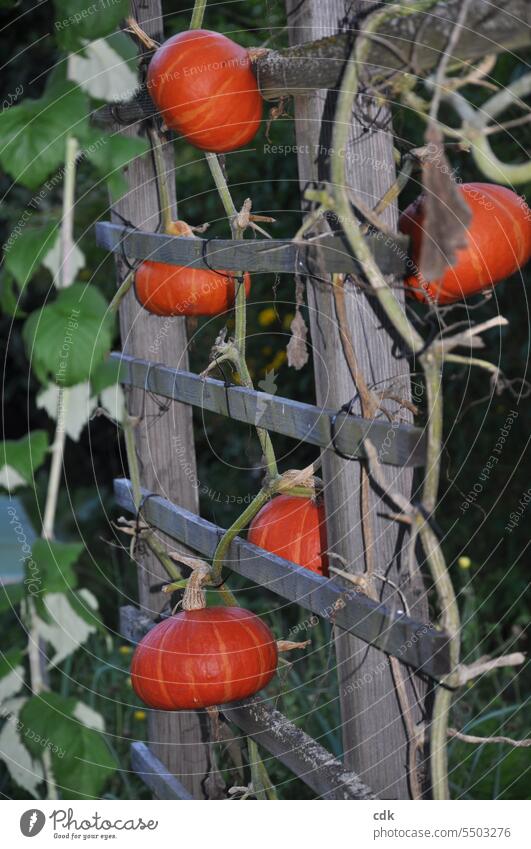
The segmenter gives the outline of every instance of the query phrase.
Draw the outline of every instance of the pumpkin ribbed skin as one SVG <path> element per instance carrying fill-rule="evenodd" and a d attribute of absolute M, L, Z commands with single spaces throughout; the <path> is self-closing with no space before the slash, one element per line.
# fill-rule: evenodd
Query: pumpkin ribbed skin
<path fill-rule="evenodd" d="M 465 201 L 472 211 L 472 218 L 468 228 L 468 244 L 466 248 L 458 250 L 456 265 L 448 269 L 440 279 L 428 282 L 415 275 L 408 277 L 405 282 L 414 297 L 422 301 L 435 301 L 441 304 L 448 304 L 471 296 L 491 287 L 512 274 L 525 264 L 531 256 L 531 212 L 522 199 L 506 187 L 484 183 L 467 183 L 458 187 Z M 418 262 L 423 235 L 424 199 L 422 195 L 401 214 L 398 228 L 412 239 L 410 253 L 414 263 Z"/>
<path fill-rule="evenodd" d="M 193 30 L 178 34 L 164 42 L 154 55 L 148 68 L 147 83 L 149 92 L 166 124 L 180 133 L 197 148 L 218 153 L 234 150 L 246 144 L 256 135 L 261 123 L 263 103 L 247 50 L 221 34 L 204 30 Z"/>
<path fill-rule="evenodd" d="M 229 272 L 224 273 L 203 269 L 183 267 L 158 262 L 144 261 L 137 270 L 135 276 L 135 289 L 138 300 L 151 313 L 163 316 L 181 315 L 186 316 L 213 315 L 221 314 L 233 306 L 237 283 L 236 278 L 228 276 Z M 247 272 L 243 277 L 247 296 L 250 291 L 250 277 Z"/>
<path fill-rule="evenodd" d="M 132 659 L 131 678 L 134 691 L 144 703 L 153 708 L 167 710 L 197 709 L 227 703 L 249 697 L 265 687 L 275 674 L 278 657 L 276 642 L 268 626 L 252 612 L 236 607 L 210 607 L 202 609 L 181 612 L 155 626 L 139 643 Z"/>
<path fill-rule="evenodd" d="M 270 552 L 320 574 L 326 575 L 328 570 L 327 560 L 325 553 L 327 549 L 325 517 L 324 508 L 310 498 L 286 495 L 278 495 L 266 504 L 253 519 L 248 532 L 248 541 Z"/>

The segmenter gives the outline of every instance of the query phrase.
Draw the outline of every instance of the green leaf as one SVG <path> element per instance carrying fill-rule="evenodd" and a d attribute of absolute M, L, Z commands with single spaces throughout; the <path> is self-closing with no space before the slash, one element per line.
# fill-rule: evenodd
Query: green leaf
<path fill-rule="evenodd" d="M 6 268 L 11 272 L 21 289 L 28 282 L 35 273 L 43 260 L 53 247 L 57 239 L 58 231 L 56 221 L 45 225 L 36 227 L 26 227 L 13 242 L 10 248 L 4 252 Z"/>
<path fill-rule="evenodd" d="M 91 131 L 84 136 L 84 142 L 87 142 L 84 149 L 88 158 L 106 181 L 113 198 L 117 199 L 128 187 L 123 175 L 123 169 L 130 164 L 133 159 L 146 153 L 149 148 L 147 140 L 136 138 L 129 138 L 121 135 L 97 134 Z"/>
<path fill-rule="evenodd" d="M 86 40 L 90 41 L 109 34 L 116 29 L 121 20 L 129 14 L 129 0 L 95 0 L 54 0 L 56 15 L 54 27 L 57 40 L 60 46 L 67 51 L 75 51 L 83 47 Z"/>
<path fill-rule="evenodd" d="M 42 539 L 38 539 L 33 543 L 32 554 L 33 563 L 31 573 L 27 575 L 27 579 L 38 577 L 39 583 L 45 593 L 58 592 L 63 592 L 68 588 L 76 587 L 77 579 L 73 567 L 79 558 L 84 548 L 83 543 L 67 543 Z"/>
<path fill-rule="evenodd" d="M 82 135 L 87 125 L 88 103 L 86 96 L 78 86 L 59 78 L 59 74 L 52 74 L 43 97 L 37 100 L 28 99 L 0 113 L 0 137 L 2 141 L 0 148 L 0 162 L 13 179 L 32 190 L 40 186 L 47 177 L 60 166 L 64 159 L 66 135 Z"/>
<path fill-rule="evenodd" d="M 23 660 L 23 654 L 21 649 L 12 648 L 4 652 L 0 650 L 0 679 L 8 675 L 18 666 L 20 666 Z"/>
<path fill-rule="evenodd" d="M 4 613 L 10 611 L 20 603 L 23 596 L 23 588 L 21 584 L 9 585 L 2 584 L 4 585 L 0 585 L 0 613 Z"/>
<path fill-rule="evenodd" d="M 0 469 L 7 467 L 15 472 L 26 483 L 32 483 L 34 473 L 42 464 L 46 457 L 48 446 L 48 436 L 46 432 L 39 429 L 18 440 L 5 440 L 2 444 L 4 449 L 0 453 Z"/>
<path fill-rule="evenodd" d="M 47 748 L 51 753 L 53 773 L 64 797 L 70 799 L 79 799 L 88 797 L 99 798 L 107 781 L 116 770 L 117 764 L 110 752 L 101 733 L 83 724 L 74 714 L 79 703 L 75 698 L 66 698 L 51 692 L 32 697 L 23 707 L 20 716 L 25 726 L 23 740 L 30 753 L 36 757 L 42 757 L 43 748 Z"/>
<path fill-rule="evenodd" d="M 102 391 L 110 386 L 114 386 L 120 381 L 120 377 L 122 370 L 122 362 L 108 359 L 101 363 L 91 374 L 91 390 L 93 396 L 98 396 Z"/>
<path fill-rule="evenodd" d="M 104 298 L 96 289 L 80 284 L 75 284 L 61 291 L 56 300 L 31 314 L 24 324 L 23 337 L 28 355 L 35 373 L 44 384 L 50 379 L 63 386 L 71 386 L 89 379 L 92 371 L 99 365 L 111 346 L 113 317 L 108 311 L 108 306 Z"/>
<path fill-rule="evenodd" d="M 22 318 L 26 317 L 26 313 L 19 307 L 20 299 L 14 278 L 9 272 L 4 271 L 0 279 L 0 312 L 14 318 Z"/>

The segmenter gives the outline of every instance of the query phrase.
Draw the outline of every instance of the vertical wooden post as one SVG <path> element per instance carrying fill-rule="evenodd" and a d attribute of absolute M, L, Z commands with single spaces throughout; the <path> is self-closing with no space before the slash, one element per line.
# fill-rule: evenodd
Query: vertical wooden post
<path fill-rule="evenodd" d="M 336 634 L 336 651 L 341 703 L 344 760 L 380 798 L 409 798 L 407 734 L 388 660 L 384 654 L 343 632 Z M 314 358 L 317 404 L 338 409 L 357 393 L 341 345 L 329 276 L 323 267 L 320 281 L 309 277 L 307 291 Z M 322 453 L 329 549 L 344 558 L 347 570 L 360 575 L 365 568 L 360 506 L 360 463 L 342 460 L 331 448 Z M 347 283 L 345 294 L 350 333 L 358 361 L 369 384 L 381 388 L 395 382 L 395 393 L 409 397 L 409 371 L 407 361 L 396 358 L 386 322 L 375 309 L 374 301 L 352 283 Z M 347 177 L 353 190 L 367 206 L 373 206 L 395 179 L 392 130 L 376 129 L 372 122 L 383 124 L 390 119 L 385 110 L 378 111 L 364 100 L 355 111 L 363 110 L 363 118 L 353 116 L 350 141 L 347 152 Z M 335 93 L 322 90 L 295 97 L 296 134 L 301 192 L 317 181 L 329 180 L 329 155 L 335 104 Z M 372 491 L 370 517 L 374 530 L 373 552 L 376 572 L 399 585 L 415 617 L 426 622 L 427 604 L 419 572 L 409 577 L 407 565 L 407 538 L 401 526 L 380 516 L 387 508 Z M 360 4 L 335 0 L 286 0 L 290 38 L 292 45 L 331 35 L 348 26 L 345 11 L 348 5 L 352 17 Z M 394 490 L 411 496 L 412 471 L 385 466 L 385 477 Z M 405 606 L 393 586 L 377 580 L 375 589 L 397 611 Z M 387 209 L 386 224 L 396 224 L 396 206 Z M 418 702 L 411 711 L 416 723 L 422 715 Z M 417 692 L 424 695 L 425 689 L 418 677 L 414 680 Z M 410 681 L 406 682 L 410 701 L 416 702 Z M 401 666 L 406 678 L 410 674 Z"/>
<path fill-rule="evenodd" d="M 134 432 L 142 486 L 161 495 L 198 514 L 198 492 L 194 483 L 196 466 L 191 408 L 174 402 L 166 411 L 161 410 L 155 398 L 141 390 L 132 390 L 128 395 L 129 415 L 142 417 Z M 149 747 L 196 799 L 205 798 L 204 779 L 208 772 L 208 746 L 202 739 L 202 727 L 197 712 L 176 713 L 151 711 L 148 722 Z M 131 290 L 122 303 L 120 310 L 120 324 L 123 352 L 135 356 L 166 363 L 181 369 L 188 369 L 187 338 L 184 318 L 161 318 L 148 314 L 136 301 L 134 294 Z M 125 171 L 129 190 L 114 207 L 119 214 L 142 230 L 155 230 L 159 223 L 159 204 L 152 156 L 148 154 L 134 160 Z M 139 557 L 138 581 L 141 607 L 152 616 L 157 615 L 168 597 L 150 589 L 168 577 L 156 558 L 147 551 Z M 160 0 L 146 0 L 134 5 L 138 23 L 154 40 L 163 41 L 162 14 Z M 168 144 L 165 154 L 167 169 L 173 175 L 174 161 L 172 149 Z M 114 126 L 112 131 L 120 131 L 125 135 L 136 135 L 140 128 L 136 125 L 126 129 Z M 120 281 L 126 276 L 127 268 L 120 257 L 117 262 Z M 174 180 L 169 181 L 173 202 L 175 202 Z M 167 540 L 174 550 L 177 546 L 173 541 Z M 178 438 L 178 452 L 174 445 Z"/>

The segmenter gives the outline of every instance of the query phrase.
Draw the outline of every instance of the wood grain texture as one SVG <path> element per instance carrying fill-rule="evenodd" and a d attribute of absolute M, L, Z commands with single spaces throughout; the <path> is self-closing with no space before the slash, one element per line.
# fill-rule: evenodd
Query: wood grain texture
<path fill-rule="evenodd" d="M 319 248 L 306 242 L 296 243 L 290 240 L 257 239 L 237 240 L 191 238 L 144 232 L 106 222 L 98 222 L 96 226 L 96 238 L 98 245 L 114 252 L 123 252 L 130 258 L 144 259 L 193 268 L 207 269 L 211 268 L 231 271 L 305 273 L 313 268 L 317 260 L 324 261 L 329 272 L 353 272 L 360 273 L 362 269 L 340 236 L 328 236 L 319 242 Z M 408 239 L 397 234 L 394 240 L 382 233 L 367 237 L 377 262 L 384 273 L 404 277 L 407 271 Z"/>
<path fill-rule="evenodd" d="M 316 741 L 295 725 L 260 695 L 240 702 L 236 702 L 221 707 L 223 718 L 230 721 L 291 770 L 323 799 L 375 799 L 374 794 L 355 774 L 346 770 L 342 763 Z M 160 798 L 187 798 L 181 794 L 183 789 L 143 743 L 135 743 L 132 747 L 132 763 L 135 770 Z M 120 610 L 121 633 L 124 638 L 135 642 L 137 635 L 143 636 L 153 625 L 146 624 L 144 615 L 135 607 L 129 606 Z M 265 758 L 266 769 L 269 765 Z"/>
<path fill-rule="evenodd" d="M 336 411 L 318 407 L 238 386 L 227 387 L 220 381 L 126 355 L 115 353 L 110 358 L 121 363 L 121 382 L 125 385 L 145 390 L 165 398 L 169 398 L 253 425 L 259 424 L 271 432 L 280 433 L 301 441 L 324 447 L 332 445 L 332 429 L 337 449 L 348 456 L 366 457 L 362 439 L 369 438 L 378 453 L 381 463 L 397 466 L 423 466 L 425 459 L 425 436 L 423 430 L 406 423 L 392 427 L 387 419 L 366 420 L 359 416 L 340 413 L 332 425 Z"/>
<path fill-rule="evenodd" d="M 264 588 L 335 624 L 338 628 L 355 635 L 364 641 L 422 671 L 424 675 L 438 679 L 449 671 L 449 664 L 446 634 L 436 630 L 428 623 L 413 620 L 406 615 L 397 596 L 390 596 L 385 604 L 373 601 L 353 586 L 345 587 L 336 579 L 328 579 L 266 551 L 238 537 L 233 542 L 225 561 L 229 569 L 255 583 L 253 589 Z M 156 495 L 145 492 L 149 496 L 142 509 L 142 516 L 151 525 L 207 558 L 212 557 L 224 529 Z M 133 506 L 130 482 L 123 479 L 115 481 L 115 493 L 118 504 L 128 511 L 133 511 Z M 348 681 L 348 689 L 354 693 L 362 687 L 364 670 Z M 379 663 L 386 668 L 386 658 L 379 654 Z"/>
<path fill-rule="evenodd" d="M 172 456 L 171 438 L 179 432 L 186 447 L 188 464 L 195 469 L 191 408 L 181 404 L 174 404 L 168 415 L 161 416 L 158 403 L 143 392 L 132 388 L 126 396 L 130 415 L 141 417 L 135 430 L 136 446 L 142 484 L 148 488 L 161 492 L 190 510 L 198 510 L 197 493 Z M 194 797 L 204 798 L 203 780 L 209 764 L 207 747 L 203 744 L 199 722 L 193 713 L 181 716 L 151 712 L 149 716 L 148 733 L 151 749 L 170 772 L 175 774 Z M 113 208 L 140 229 L 155 230 L 159 221 L 158 198 L 151 154 L 131 161 L 124 171 L 129 190 Z M 131 291 L 123 301 L 120 310 L 120 326 L 123 350 L 134 356 L 148 357 L 150 347 L 160 327 L 158 320 L 139 307 Z M 156 615 L 168 600 L 161 593 L 150 593 L 150 587 L 160 583 L 166 576 L 163 568 L 155 557 L 144 552 L 138 559 L 139 596 L 142 606 L 149 615 Z M 167 362 L 184 369 L 188 366 L 185 319 L 175 319 L 171 332 L 160 339 L 159 355 Z M 160 41 L 162 37 L 162 14 L 160 0 L 145 0 L 134 13 L 139 23 L 149 35 Z M 174 166 L 171 146 L 167 146 L 166 155 L 167 170 L 172 174 Z M 125 277 L 127 270 L 122 259 L 117 257 L 119 281 Z M 140 127 L 120 131 L 127 135 L 135 135 Z M 119 131 L 117 124 L 113 129 Z"/>
<path fill-rule="evenodd" d="M 407 775 L 408 749 L 406 733 L 389 665 L 384 663 L 380 653 L 357 638 L 337 628 L 336 653 L 342 715 L 344 762 L 370 786 L 379 798 L 410 798 Z M 392 133 L 387 112 L 373 106 L 364 98 L 355 109 L 346 157 L 347 180 L 354 193 L 372 208 L 395 179 Z M 375 307 L 374 299 L 351 283 L 345 283 L 345 295 L 349 329 L 357 359 L 368 383 L 381 389 L 392 384 L 399 395 L 409 395 L 409 374 L 406 360 L 397 358 L 386 320 Z M 346 564 L 342 568 L 358 574 L 366 571 L 360 507 L 360 465 L 343 461 L 328 449 L 322 453 L 329 547 Z M 328 404 L 339 406 L 356 394 L 341 343 L 330 287 L 311 277 L 307 287 L 312 343 L 318 355 L 314 355 L 317 405 L 326 397 Z M 316 181 L 329 181 L 329 156 L 336 99 L 335 93 L 324 90 L 295 98 L 296 135 L 301 191 Z M 370 517 L 374 531 L 373 556 L 376 572 L 399 587 L 415 617 L 427 622 L 427 605 L 420 574 L 407 575 L 407 540 L 403 527 L 384 518 L 384 505 L 376 493 L 372 492 Z M 342 0 L 286 0 L 291 44 L 322 38 L 348 27 L 347 21 L 362 7 L 366 11 L 369 4 L 347 3 Z M 397 470 L 387 466 L 384 471 L 388 486 L 412 499 L 412 474 L 410 469 Z M 388 604 L 398 603 L 398 592 L 392 585 L 376 580 L 375 587 Z M 387 209 L 384 219 L 388 226 L 396 226 L 397 211 L 394 206 Z M 414 705 L 414 722 L 421 720 L 422 705 Z M 352 683 L 362 679 L 364 685 L 353 689 Z M 422 683 L 417 679 L 417 690 L 423 695 Z"/>

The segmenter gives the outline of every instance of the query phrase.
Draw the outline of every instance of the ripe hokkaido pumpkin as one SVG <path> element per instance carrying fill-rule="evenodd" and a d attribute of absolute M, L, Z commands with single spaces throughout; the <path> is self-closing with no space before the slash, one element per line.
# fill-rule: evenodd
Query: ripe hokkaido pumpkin
<path fill-rule="evenodd" d="M 235 150 L 252 140 L 260 127 L 263 103 L 247 50 L 224 35 L 206 30 L 191 30 L 172 37 L 162 44 L 155 53 L 148 68 L 147 81 L 148 90 L 167 126 L 179 132 L 195 147 L 212 152 L 220 153 Z"/>
<path fill-rule="evenodd" d="M 165 710 L 179 710 L 198 709 L 239 700 L 251 696 L 266 686 L 275 674 L 278 657 L 277 645 L 270 629 L 261 619 L 251 612 L 237 607 L 209 607 L 195 610 L 184 610 L 156 625 L 138 644 L 132 659 L 131 678 L 134 691 L 145 704 L 153 708 Z"/>
<path fill-rule="evenodd" d="M 249 528 L 248 541 L 272 553 L 322 575 L 327 575 L 328 571 L 325 515 L 323 506 L 312 498 L 279 494 L 266 504 L 253 519 Z"/>
<path fill-rule="evenodd" d="M 192 316 L 221 314 L 233 306 L 238 280 L 228 272 L 219 272 L 214 270 L 185 267 L 150 261 L 143 261 L 135 273 L 135 289 L 138 300 L 147 311 L 160 316 Z M 173 221 L 170 230 L 170 234 L 192 238 L 196 238 L 187 222 Z M 250 276 L 246 272 L 244 279 L 246 294 L 250 293 Z"/>
<path fill-rule="evenodd" d="M 484 183 L 466 183 L 458 187 L 465 201 L 472 211 L 472 217 L 468 229 L 468 243 L 466 248 L 458 250 L 456 265 L 448 268 L 440 279 L 427 282 L 418 273 L 410 276 L 405 281 L 412 295 L 419 300 L 448 304 L 464 299 L 490 288 L 522 267 L 531 257 L 531 211 L 519 196 L 506 187 Z M 399 221 L 399 229 L 411 238 L 410 254 L 414 264 L 418 263 L 423 236 L 424 196 L 420 195 L 402 214 Z"/>

